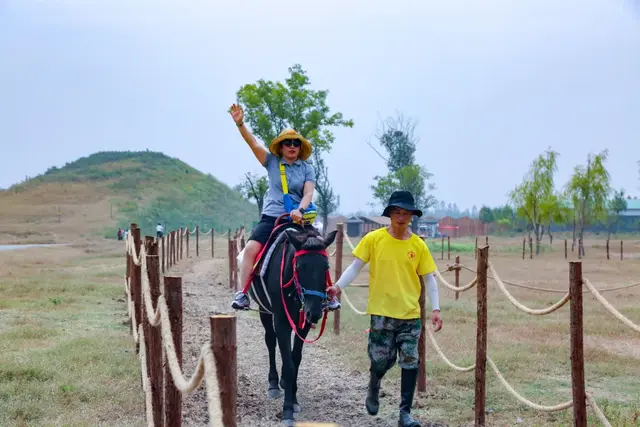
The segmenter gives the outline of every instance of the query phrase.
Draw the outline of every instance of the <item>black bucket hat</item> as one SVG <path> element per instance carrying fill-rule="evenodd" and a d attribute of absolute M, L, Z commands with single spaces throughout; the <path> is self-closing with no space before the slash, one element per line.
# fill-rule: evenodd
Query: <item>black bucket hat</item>
<path fill-rule="evenodd" d="M 387 206 L 384 210 L 382 215 L 386 217 L 390 217 L 390 212 L 393 207 L 396 207 L 410 211 L 412 211 L 414 216 L 421 217 L 423 213 L 420 209 L 416 208 L 414 198 L 412 194 L 408 191 L 394 191 L 390 197 L 389 202 Z"/>

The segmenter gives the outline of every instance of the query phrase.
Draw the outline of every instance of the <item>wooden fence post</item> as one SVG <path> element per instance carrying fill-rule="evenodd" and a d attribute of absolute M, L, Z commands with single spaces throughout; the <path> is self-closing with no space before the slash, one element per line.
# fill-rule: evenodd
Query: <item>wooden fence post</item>
<path fill-rule="evenodd" d="M 622 262 L 623 258 L 623 242 L 621 239 L 620 244 L 620 259 Z"/>
<path fill-rule="evenodd" d="M 184 232 L 184 228 L 180 226 L 180 231 L 179 233 L 180 239 L 179 241 L 180 255 L 179 257 L 181 261 L 183 258 L 183 246 Z"/>
<path fill-rule="evenodd" d="M 238 242 L 237 237 L 232 241 L 232 250 L 233 258 L 232 256 L 233 268 L 233 283 L 234 289 L 237 293 L 239 287 L 238 268 L 237 257 L 239 253 L 238 250 L 237 246 Z"/>
<path fill-rule="evenodd" d="M 476 349 L 475 384 L 475 400 L 474 404 L 475 414 L 475 427 L 485 426 L 486 381 L 487 338 L 487 277 L 489 246 L 479 248 L 477 266 L 477 322 Z"/>
<path fill-rule="evenodd" d="M 443 261 L 444 257 L 444 236 L 442 236 L 441 241 L 441 258 Z"/>
<path fill-rule="evenodd" d="M 213 228 L 210 229 L 211 237 L 211 257 L 213 258 L 215 257 L 214 254 L 215 240 L 214 242 L 215 233 Z"/>
<path fill-rule="evenodd" d="M 533 241 L 532 237 L 529 237 L 529 251 L 530 259 L 533 259 Z"/>
<path fill-rule="evenodd" d="M 450 260 L 450 254 L 451 250 L 450 245 L 450 236 L 447 236 L 447 244 L 448 258 L 446 259 Z"/>
<path fill-rule="evenodd" d="M 165 240 L 166 236 L 164 234 L 162 238 L 161 237 L 162 249 L 162 254 L 161 259 L 162 257 L 161 265 L 163 275 L 165 272 L 165 254 L 166 256 Z"/>
<path fill-rule="evenodd" d="M 228 315 L 217 314 L 210 317 L 211 343 L 211 347 L 217 367 L 217 375 L 220 391 L 220 397 L 223 420 L 224 427 L 236 427 L 237 395 L 237 354 L 236 331 L 236 318 L 234 314 Z"/>
<path fill-rule="evenodd" d="M 525 259 L 526 245 L 526 238 L 523 238 L 522 247 L 522 257 L 523 261 Z"/>
<path fill-rule="evenodd" d="M 190 228 L 186 227 L 186 257 L 189 258 L 189 238 L 190 234 L 189 229 Z"/>
<path fill-rule="evenodd" d="M 142 322 L 141 297 L 141 266 L 133 264 L 133 276 L 132 285 L 134 305 L 134 311 L 136 318 L 136 324 L 132 326 L 138 331 L 138 325 Z M 134 246 L 137 256 L 139 256 L 141 252 L 141 247 L 140 230 L 136 224 L 132 223 L 130 226 L 130 231 L 132 234 L 134 241 Z M 139 342 L 136 346 L 136 352 L 139 353 Z"/>
<path fill-rule="evenodd" d="M 478 238 L 476 235 L 475 240 L 475 246 L 474 255 L 474 259 L 477 259 L 478 243 Z"/>
<path fill-rule="evenodd" d="M 342 273 L 342 260 L 343 256 L 344 236 L 344 223 L 339 223 L 336 225 L 337 231 L 335 242 L 336 247 L 334 283 L 338 281 Z M 340 310 L 335 310 L 333 313 L 333 331 L 335 335 L 340 335 Z M 337 296 L 339 302 L 341 300 L 341 296 L 339 295 Z"/>
<path fill-rule="evenodd" d="M 162 426 L 163 401 L 163 352 L 161 330 L 161 326 L 151 326 L 145 311 L 143 314 L 147 353 L 147 365 L 152 397 L 153 418 L 155 426 Z M 157 306 L 157 302 L 160 295 L 160 279 L 159 270 L 158 245 L 153 243 L 154 238 L 148 235 L 149 243 L 147 246 L 149 251 L 146 259 L 149 284 L 153 311 Z"/>
<path fill-rule="evenodd" d="M 181 368 L 183 363 L 182 340 L 182 278 L 175 276 L 165 276 L 164 281 L 164 294 L 167 303 L 172 334 L 178 362 Z M 175 386 L 171 374 L 169 365 L 166 363 L 165 370 L 164 399 L 165 405 L 165 426 L 170 427 L 180 427 L 182 424 L 182 396 L 179 390 Z"/>
<path fill-rule="evenodd" d="M 568 255 L 568 246 L 567 239 L 565 239 L 564 242 L 564 248 L 565 260 L 567 259 Z"/>
<path fill-rule="evenodd" d="M 229 228 L 228 233 L 228 254 L 229 262 L 228 260 L 229 266 L 229 289 L 233 289 L 234 285 L 233 280 L 233 253 L 232 248 L 231 231 Z"/>
<path fill-rule="evenodd" d="M 199 257 L 199 227 L 197 224 L 195 228 L 196 240 L 196 257 Z"/>
<path fill-rule="evenodd" d="M 610 247 L 609 243 L 610 243 L 608 238 L 606 241 L 606 254 L 607 260 L 610 260 L 610 254 L 609 247 Z"/>
<path fill-rule="evenodd" d="M 459 268 L 460 262 L 460 256 L 456 256 L 455 260 L 456 266 L 455 273 L 455 286 L 459 288 L 459 284 L 460 266 Z M 455 300 L 458 300 L 459 296 L 459 292 L 455 292 Z"/>
<path fill-rule="evenodd" d="M 587 427 L 585 386 L 584 365 L 583 342 L 583 317 L 582 266 L 581 262 L 570 262 L 570 340 L 572 384 L 574 424 L 575 427 Z"/>
<path fill-rule="evenodd" d="M 488 236 L 489 235 L 485 236 L 485 245 L 488 246 L 489 244 L 489 240 Z"/>
<path fill-rule="evenodd" d="M 419 364 L 418 369 L 417 390 L 420 392 L 425 392 L 427 383 L 426 358 L 426 325 L 427 321 L 426 308 L 426 287 L 423 279 L 420 275 L 419 279 L 421 287 L 421 291 L 419 301 L 421 317 L 421 332 L 419 338 L 418 344 Z"/>

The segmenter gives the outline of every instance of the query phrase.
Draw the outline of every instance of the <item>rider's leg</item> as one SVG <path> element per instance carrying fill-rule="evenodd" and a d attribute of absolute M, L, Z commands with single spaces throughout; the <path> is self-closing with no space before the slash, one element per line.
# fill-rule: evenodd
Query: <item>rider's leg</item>
<path fill-rule="evenodd" d="M 254 266 L 257 256 L 267 242 L 273 230 L 276 218 L 263 215 L 261 219 L 253 231 L 245 248 L 241 265 L 239 277 L 240 283 L 244 290 L 237 292 L 231 307 L 235 309 L 247 309 L 250 305 L 250 301 L 247 294 L 250 284 L 248 281 Z"/>

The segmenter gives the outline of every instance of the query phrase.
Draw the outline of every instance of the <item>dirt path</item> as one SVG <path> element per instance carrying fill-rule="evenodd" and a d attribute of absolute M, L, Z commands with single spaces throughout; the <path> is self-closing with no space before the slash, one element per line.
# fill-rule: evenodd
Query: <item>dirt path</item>
<path fill-rule="evenodd" d="M 298 400 L 303 409 L 297 416 L 297 421 L 333 422 L 342 427 L 355 426 L 397 426 L 397 409 L 394 405 L 383 410 L 375 417 L 369 416 L 364 408 L 368 376 L 367 372 L 354 371 L 340 362 L 320 340 L 317 344 L 305 345 L 299 376 Z M 181 270 L 185 298 L 183 303 L 184 317 L 183 348 L 185 373 L 189 375 L 193 372 L 201 347 L 210 337 L 208 316 L 216 312 L 229 312 L 232 293 L 227 289 L 227 260 L 218 259 L 183 262 L 175 268 Z M 263 329 L 256 312 L 239 312 L 237 325 L 238 363 L 238 427 L 256 427 L 281 426 L 282 399 L 267 400 L 268 355 L 263 336 Z M 196 393 L 183 398 L 184 426 L 205 426 L 208 421 L 204 390 L 202 386 Z M 390 382 L 388 387 L 398 390 L 400 385 Z M 327 369 L 326 360 L 331 360 L 331 368 Z M 278 371 L 281 366 L 278 355 Z"/>

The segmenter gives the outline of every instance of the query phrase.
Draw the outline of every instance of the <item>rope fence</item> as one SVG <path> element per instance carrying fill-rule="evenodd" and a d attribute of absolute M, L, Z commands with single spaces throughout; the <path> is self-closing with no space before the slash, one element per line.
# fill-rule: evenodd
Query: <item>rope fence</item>
<path fill-rule="evenodd" d="M 590 292 L 617 320 L 639 333 L 640 326 L 622 314 L 604 298 L 603 293 L 640 286 L 640 283 L 601 289 L 597 289 L 582 273 L 581 261 L 570 262 L 569 291 L 523 285 L 501 279 L 489 258 L 489 244 L 476 250 L 476 269 L 461 264 L 459 257 L 442 271 L 436 270 L 436 278 L 446 288 L 454 292 L 456 301 L 460 294 L 475 288 L 477 301 L 476 362 L 470 366 L 458 366 L 446 356 L 426 322 L 424 283 L 421 299 L 422 329 L 419 345 L 420 354 L 426 354 L 427 339 L 438 356 L 449 368 L 461 372 L 475 371 L 475 426 L 485 425 L 486 371 L 488 366 L 508 392 L 519 402 L 537 411 L 554 412 L 572 408 L 575 426 L 586 426 L 587 405 L 604 426 L 611 425 L 591 394 L 586 391 L 584 373 L 583 326 L 583 293 Z M 210 317 L 211 341 L 203 345 L 193 376 L 187 380 L 183 375 L 181 334 L 182 322 L 182 294 L 180 277 L 164 275 L 164 288 L 160 288 L 160 277 L 186 255 L 190 259 L 190 236 L 195 236 L 195 258 L 200 257 L 200 236 L 210 236 L 211 258 L 215 257 L 215 237 L 227 237 L 229 289 L 239 291 L 237 258 L 245 246 L 246 231 L 242 228 L 218 235 L 211 229 L 202 234 L 197 225 L 191 230 L 187 227 L 172 231 L 160 239 L 146 237 L 144 246 L 140 239 L 140 229 L 132 223 L 130 233 L 125 242 L 127 263 L 125 290 L 132 334 L 142 369 L 142 386 L 144 391 L 148 426 L 175 425 L 166 420 L 181 419 L 181 395 L 191 393 L 205 383 L 210 426 L 236 427 L 237 369 L 235 315 L 215 315 Z M 505 378 L 487 351 L 487 289 L 490 278 L 514 307 L 530 315 L 541 316 L 553 313 L 569 303 L 571 339 L 570 351 L 572 383 L 572 399 L 550 407 L 534 402 L 519 394 Z M 509 291 L 508 286 L 564 294 L 554 305 L 540 309 L 528 307 Z M 342 273 L 344 242 L 353 250 L 355 246 L 345 231 L 344 224 L 339 223 L 333 253 L 335 266 L 334 283 Z M 417 391 L 426 391 L 426 357 L 421 357 Z M 366 316 L 366 310 L 358 310 L 343 289 L 339 297 L 357 314 Z M 474 273 L 474 278 L 468 284 L 460 285 L 460 273 L 463 269 Z M 333 312 L 333 328 L 335 336 L 340 334 L 340 310 Z M 445 275 L 446 271 L 455 273 L 455 282 L 450 284 Z"/>
<path fill-rule="evenodd" d="M 485 425 L 485 403 L 486 399 L 485 378 L 487 364 L 505 389 L 519 402 L 535 410 L 547 412 L 555 412 L 573 408 L 574 426 L 587 426 L 586 410 L 588 406 L 605 427 L 611 426 L 593 396 L 586 391 L 584 373 L 583 320 L 583 293 L 590 292 L 619 321 L 635 331 L 640 333 L 640 325 L 633 322 L 621 313 L 603 297 L 602 293 L 632 288 L 640 285 L 639 283 L 598 290 L 588 279 L 582 276 L 581 261 L 570 262 L 570 276 L 569 291 L 564 291 L 517 284 L 502 280 L 493 265 L 489 260 L 489 245 L 477 249 L 476 257 L 478 266 L 474 270 L 461 264 L 458 256 L 454 265 L 448 265 L 446 271 L 455 271 L 455 284 L 449 283 L 440 271 L 436 270 L 435 274 L 439 282 L 454 293 L 457 301 L 459 293 L 465 292 L 475 287 L 477 291 L 477 308 L 476 363 L 466 367 L 457 365 L 448 358 L 438 344 L 433 332 L 427 326 L 423 318 L 423 329 L 420 340 L 426 335 L 439 358 L 450 368 L 459 372 L 468 372 L 475 371 L 475 426 Z M 517 392 L 504 377 L 493 360 L 487 353 L 487 283 L 489 278 L 496 282 L 498 288 L 516 308 L 530 315 L 542 316 L 553 313 L 570 303 L 570 309 L 572 392 L 572 399 L 560 404 L 549 406 L 539 404 L 531 401 Z M 550 306 L 542 309 L 531 308 L 519 301 L 509 292 L 506 285 L 546 292 L 557 292 L 565 294 L 557 302 Z M 349 237 L 345 232 L 343 224 L 338 224 L 338 237 L 336 241 L 336 253 L 342 255 L 342 242 L 346 241 L 352 251 L 356 248 Z M 460 287 L 459 272 L 462 268 L 474 272 L 474 280 Z M 421 358 L 420 362 L 421 366 L 418 387 L 419 391 L 426 391 L 426 370 L 423 366 L 426 358 Z M 356 314 L 365 315 L 366 311 L 356 308 L 343 290 L 342 295 L 347 304 Z M 423 317 L 425 312 L 423 283 L 423 292 L 421 303 Z M 426 354 L 424 346 L 419 344 L 421 354 Z M 336 281 L 341 272 L 336 268 Z M 339 325 L 334 325 L 334 331 L 339 329 Z M 340 263 L 336 260 L 336 266 Z"/>
<path fill-rule="evenodd" d="M 203 344 L 193 375 L 189 378 L 185 377 L 182 370 L 182 278 L 174 276 L 164 276 L 164 291 L 160 286 L 160 265 L 158 257 L 158 240 L 147 235 L 143 246 L 140 237 L 140 230 L 136 224 L 131 224 L 131 231 L 125 242 L 126 263 L 125 290 L 132 334 L 141 365 L 142 387 L 145 395 L 146 418 L 148 427 L 181 425 L 182 415 L 182 395 L 191 393 L 205 383 L 209 421 L 209 425 L 217 427 L 236 427 L 237 370 L 236 319 L 235 315 L 218 314 L 210 317 L 211 338 L 209 343 Z M 179 258 L 182 236 L 192 234 L 187 230 L 180 229 L 167 234 L 168 250 L 162 257 L 169 260 L 169 267 Z M 198 237 L 198 227 L 194 231 Z"/>
<path fill-rule="evenodd" d="M 529 259 L 533 259 L 534 255 L 534 242 L 533 237 L 523 237 L 522 244 L 522 259 L 526 259 L 526 248 L 529 247 Z M 585 253 L 585 246 L 582 239 L 577 239 L 574 243 L 572 240 L 571 248 L 571 252 L 574 253 L 577 245 L 577 255 L 578 259 L 582 259 Z M 612 260 L 612 251 L 610 239 L 605 239 L 605 251 L 607 260 Z M 451 260 L 451 236 L 446 236 L 446 244 L 447 260 Z M 441 260 L 445 260 L 445 236 L 440 236 L 441 252 Z M 624 241 L 620 239 L 619 250 L 619 259 L 624 261 Z M 568 243 L 569 239 L 564 239 L 564 259 L 568 259 Z M 475 239 L 474 259 L 477 259 L 478 241 L 478 236 Z M 489 236 L 485 236 L 485 245 L 489 246 Z M 549 245 L 553 247 L 553 239 L 551 239 Z M 599 245 L 592 248 L 595 249 L 599 247 Z M 541 241 L 540 243 L 541 247 L 543 245 Z"/>

